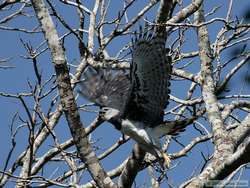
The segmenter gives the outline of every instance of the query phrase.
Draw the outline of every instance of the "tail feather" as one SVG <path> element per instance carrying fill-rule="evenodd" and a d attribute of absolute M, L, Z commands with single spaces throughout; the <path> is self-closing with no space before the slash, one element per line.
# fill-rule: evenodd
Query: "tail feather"
<path fill-rule="evenodd" d="M 186 125 L 179 125 L 181 124 L 176 125 L 175 123 L 163 123 L 165 124 L 161 124 L 155 127 L 156 135 L 157 133 L 158 137 L 161 137 L 166 135 L 170 135 L 175 136 L 179 134 L 181 132 L 185 131 Z"/>

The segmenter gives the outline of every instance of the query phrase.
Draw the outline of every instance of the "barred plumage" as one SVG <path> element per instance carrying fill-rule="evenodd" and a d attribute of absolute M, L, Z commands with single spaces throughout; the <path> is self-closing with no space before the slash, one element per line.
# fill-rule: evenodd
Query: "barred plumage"
<path fill-rule="evenodd" d="M 115 125 L 117 129 L 128 135 L 136 141 L 148 152 L 159 158 L 164 158 L 166 164 L 169 164 L 169 159 L 166 154 L 162 151 L 159 137 L 161 137 L 163 132 L 166 133 L 172 133 L 173 127 L 159 125 L 163 122 L 164 110 L 168 104 L 171 68 L 171 58 L 168 56 L 169 50 L 165 48 L 165 37 L 160 35 L 156 35 L 151 31 L 148 32 L 148 26 L 146 25 L 143 30 L 140 26 L 139 34 L 132 42 L 131 52 L 132 54 L 132 62 L 130 72 L 130 74 L 122 71 L 115 71 L 90 68 L 85 73 L 85 81 L 81 82 L 82 89 L 81 94 L 103 108 L 105 118 Z"/>
<path fill-rule="evenodd" d="M 84 81 L 81 82 L 81 89 L 80 94 L 91 101 L 102 107 L 108 107 L 113 108 L 119 110 L 122 114 L 125 109 L 126 103 L 127 102 L 130 91 L 130 82 L 129 75 L 123 71 L 115 71 L 109 70 L 93 69 L 95 68 L 88 66 L 84 73 Z"/>
<path fill-rule="evenodd" d="M 168 102 L 169 94 L 170 91 L 169 88 L 171 68 L 171 58 L 166 54 L 170 51 L 165 48 L 165 41 L 164 37 L 160 36 L 156 36 L 152 37 L 152 34 L 145 31 L 143 32 L 141 28 L 139 38 L 136 38 L 132 46 L 132 66 L 131 71 L 132 87 L 132 91 L 128 103 L 125 116 L 133 120 L 140 121 L 144 122 L 151 127 L 159 125 L 163 120 L 164 109 L 165 109 Z"/>

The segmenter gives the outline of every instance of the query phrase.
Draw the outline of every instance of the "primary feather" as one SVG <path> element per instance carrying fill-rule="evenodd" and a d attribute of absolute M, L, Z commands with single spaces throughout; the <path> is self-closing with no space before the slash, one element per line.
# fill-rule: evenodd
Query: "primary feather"
<path fill-rule="evenodd" d="M 127 105 L 125 117 L 127 116 L 129 120 L 130 119 L 138 121 L 142 121 L 151 127 L 159 125 L 163 120 L 164 110 L 168 104 L 169 92 L 169 84 L 171 69 L 171 58 L 168 56 L 168 52 L 165 48 L 165 41 L 164 37 L 160 36 L 156 36 L 154 37 L 150 34 L 139 35 L 133 44 L 132 49 L 132 66 L 130 76 L 131 74 L 132 86 L 132 92 Z"/>
<path fill-rule="evenodd" d="M 148 27 L 146 26 L 144 30 L 140 27 L 140 31 L 139 34 L 132 43 L 131 51 L 132 55 L 132 62 L 129 74 L 123 71 L 117 71 L 101 69 L 95 69 L 90 67 L 85 71 L 84 76 L 85 80 L 81 83 L 82 89 L 81 94 L 91 101 L 102 107 L 105 107 L 105 118 L 115 125 L 115 127 L 122 131 L 123 133 L 128 135 L 136 141 L 148 152 L 159 158 L 163 158 L 169 164 L 169 159 L 166 154 L 162 151 L 159 138 L 164 134 L 161 133 L 170 133 L 174 128 L 162 125 L 164 114 L 164 110 L 168 104 L 171 68 L 171 59 L 168 55 L 168 51 L 165 47 L 165 37 L 159 34 L 155 35 L 151 32 L 148 32 Z"/>
<path fill-rule="evenodd" d="M 108 107 L 116 109 L 122 112 L 124 111 L 126 106 L 126 102 L 128 99 L 130 91 L 130 85 L 129 75 L 123 71 L 115 71 L 107 70 L 95 69 L 92 67 L 87 67 L 87 68 L 84 73 L 84 81 L 81 82 L 81 89 L 80 94 L 91 101 L 102 107 Z"/>
<path fill-rule="evenodd" d="M 113 108 L 119 110 L 122 118 L 126 118 L 137 121 L 141 121 L 152 127 L 159 125 L 163 120 L 164 110 L 168 104 L 171 67 L 171 59 L 168 55 L 168 51 L 165 47 L 165 39 L 161 36 L 153 36 L 151 31 L 149 34 L 147 31 L 147 26 L 144 30 L 140 29 L 139 37 L 136 37 L 132 44 L 132 63 L 129 75 L 123 71 L 114 71 L 102 69 L 95 69 L 92 67 L 88 67 L 84 74 L 85 79 L 81 84 L 81 94 L 85 97 L 94 102 L 100 106 Z"/>

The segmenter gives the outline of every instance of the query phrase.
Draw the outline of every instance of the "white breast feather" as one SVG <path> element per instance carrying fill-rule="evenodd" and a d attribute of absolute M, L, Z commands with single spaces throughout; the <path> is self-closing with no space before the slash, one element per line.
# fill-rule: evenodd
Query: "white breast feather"
<path fill-rule="evenodd" d="M 158 132 L 154 131 L 154 128 L 149 128 L 151 127 L 146 126 L 141 122 L 132 121 L 127 119 L 122 121 L 122 126 L 121 131 L 125 134 L 129 136 L 139 143 L 143 144 L 144 145 L 149 145 L 148 147 L 152 146 L 152 144 L 157 147 L 160 147 L 159 137 Z"/>

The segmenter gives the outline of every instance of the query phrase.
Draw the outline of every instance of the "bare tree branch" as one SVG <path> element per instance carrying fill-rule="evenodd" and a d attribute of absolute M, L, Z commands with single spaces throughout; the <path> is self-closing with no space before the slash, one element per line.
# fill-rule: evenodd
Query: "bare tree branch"
<path fill-rule="evenodd" d="M 249 79 L 249 47 L 250 33 L 249 14 L 241 18 L 239 14 L 246 2 L 242 2 L 239 7 L 231 0 L 220 6 L 217 1 L 207 3 L 202 0 L 193 0 L 189 2 L 178 0 L 154 0 L 142 2 L 134 0 L 113 1 L 109 0 L 82 1 L 63 0 L 55 1 L 3 0 L 0 4 L 0 13 L 1 47 L 4 57 L 0 57 L 1 85 L 0 90 L 1 116 L 3 131 L 11 137 L 7 142 L 4 135 L 1 141 L 5 144 L 1 151 L 5 155 L 0 175 L 0 186 L 33 187 L 79 187 L 83 188 L 104 187 L 179 187 L 227 187 L 234 183 L 236 188 L 241 183 L 249 183 L 243 179 L 249 175 L 250 133 L 250 99 L 248 83 Z M 127 73 L 131 71 L 131 37 L 134 37 L 137 23 L 142 21 L 153 27 L 156 35 L 166 38 L 166 46 L 171 50 L 166 54 L 172 57 L 172 70 L 170 104 L 164 112 L 164 122 L 158 125 L 161 129 L 163 150 L 167 152 L 172 161 L 169 169 L 164 170 L 158 167 L 158 159 L 142 150 L 139 145 L 135 145 L 132 153 L 124 156 L 123 150 L 130 150 L 134 142 L 127 142 L 130 138 L 109 127 L 99 112 L 100 108 L 80 97 L 77 92 L 79 83 L 86 79 L 83 73 L 89 65 L 94 67 L 97 72 L 107 70 L 115 74 L 117 70 Z M 184 171 L 181 164 L 194 159 L 196 163 L 190 163 L 191 168 Z M 176 174 L 184 175 L 185 182 L 179 182 Z M 146 180 L 142 180 L 141 176 L 137 176 L 141 171 L 145 172 Z M 69 126 L 72 135 L 67 132 L 66 122 Z M 106 171 L 100 163 L 108 167 Z M 80 113 L 84 120 L 80 122 Z M 41 37 L 42 31 L 46 39 Z"/>
<path fill-rule="evenodd" d="M 86 163 L 87 167 L 91 174 L 93 178 L 100 187 L 115 187 L 115 185 L 102 168 L 95 154 L 92 149 L 90 144 L 87 139 L 85 130 L 80 120 L 80 116 L 77 110 L 76 104 L 74 99 L 74 95 L 72 91 L 71 86 L 69 74 L 63 49 L 59 41 L 59 37 L 58 36 L 51 18 L 48 11 L 45 6 L 44 1 L 39 1 L 33 0 L 32 3 L 38 19 L 40 23 L 44 33 L 46 39 L 47 39 L 50 49 L 57 76 L 57 82 L 62 104 L 63 110 L 66 116 L 70 130 L 78 151 L 78 153 L 82 161 L 82 162 Z"/>

